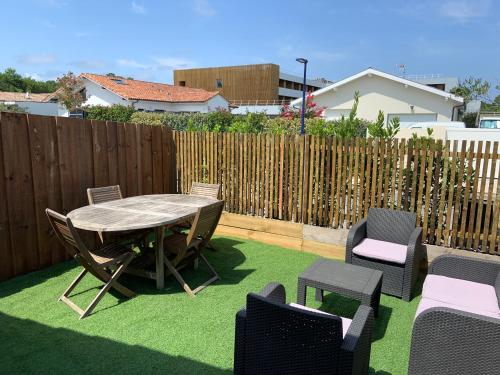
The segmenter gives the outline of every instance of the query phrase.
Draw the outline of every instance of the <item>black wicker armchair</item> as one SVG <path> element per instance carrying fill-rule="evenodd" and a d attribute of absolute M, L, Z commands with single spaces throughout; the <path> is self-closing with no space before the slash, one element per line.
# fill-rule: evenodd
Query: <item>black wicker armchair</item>
<path fill-rule="evenodd" d="M 418 278 L 419 264 L 423 254 L 423 246 L 421 245 L 422 231 L 419 227 L 415 228 L 416 217 L 415 213 L 379 208 L 370 208 L 367 219 L 363 219 L 352 227 L 349 232 L 346 247 L 345 262 L 383 271 L 382 293 L 388 294 L 400 297 L 407 302 L 411 299 L 414 286 Z"/>
<path fill-rule="evenodd" d="M 491 375 L 499 373 L 500 365 L 499 347 L 500 343 L 500 262 L 453 255 L 443 255 L 436 258 L 430 267 L 414 322 L 408 373 L 412 375 L 443 374 L 472 374 Z"/>
<path fill-rule="evenodd" d="M 360 306 L 352 320 L 347 319 L 299 305 L 285 303 L 285 289 L 281 284 L 270 283 L 259 294 L 249 293 L 247 297 L 247 307 L 236 314 L 236 325 L 234 363 L 234 374 L 239 375 L 257 374 L 261 375 L 272 374 L 368 374 L 371 345 L 371 332 L 373 324 L 373 312 L 370 307 Z"/>

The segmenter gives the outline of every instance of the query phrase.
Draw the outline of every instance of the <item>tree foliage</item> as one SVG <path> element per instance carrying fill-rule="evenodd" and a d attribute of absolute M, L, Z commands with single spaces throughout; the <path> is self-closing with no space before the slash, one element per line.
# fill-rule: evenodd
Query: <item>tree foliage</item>
<path fill-rule="evenodd" d="M 7 68 L 4 72 L 0 72 L 0 91 L 15 92 L 47 93 L 54 92 L 57 88 L 57 82 L 50 80 L 46 81 L 42 81 L 36 80 L 30 77 L 24 77 L 19 74 L 15 69 L 11 68 Z"/>
<path fill-rule="evenodd" d="M 82 93 L 81 80 L 71 72 L 69 72 L 56 80 L 59 88 L 57 92 L 56 96 L 59 102 L 69 111 L 73 111 L 81 106 L 85 99 Z"/>
<path fill-rule="evenodd" d="M 460 81 L 458 86 L 450 90 L 450 92 L 463 98 L 466 103 L 472 100 L 488 100 L 489 102 L 488 93 L 491 86 L 489 82 L 480 78 L 476 78 L 471 76 L 463 81 Z"/>

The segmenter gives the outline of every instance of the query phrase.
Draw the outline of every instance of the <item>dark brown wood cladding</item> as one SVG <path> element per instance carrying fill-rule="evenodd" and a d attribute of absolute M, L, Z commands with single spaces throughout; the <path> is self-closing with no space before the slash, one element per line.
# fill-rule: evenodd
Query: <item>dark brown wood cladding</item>
<path fill-rule="evenodd" d="M 154 193 L 175 193 L 175 151 L 172 132 L 168 127 L 150 126 L 84 120 L 69 118 L 6 113 L 0 112 L 0 281 L 48 266 L 68 258 L 51 230 L 44 211 L 47 207 L 64 214 L 87 203 L 86 188 L 120 184 L 125 196 Z"/>

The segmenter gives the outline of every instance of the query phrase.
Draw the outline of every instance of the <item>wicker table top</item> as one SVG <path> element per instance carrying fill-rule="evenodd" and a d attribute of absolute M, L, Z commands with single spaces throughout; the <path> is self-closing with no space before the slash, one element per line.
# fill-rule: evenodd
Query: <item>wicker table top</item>
<path fill-rule="evenodd" d="M 339 289 L 362 294 L 372 294 L 380 283 L 383 275 L 382 271 L 376 270 L 341 262 L 325 259 L 319 259 L 305 270 L 299 277 L 308 284 L 312 286 L 319 283 L 331 285 Z"/>
<path fill-rule="evenodd" d="M 96 204 L 85 206 L 71 211 L 68 215 L 75 227 L 86 230 L 102 232 L 119 231 L 124 231 L 157 227 L 176 223 L 190 217 L 194 216 L 199 208 L 217 202 L 216 199 L 202 196 L 178 194 L 164 194 L 162 195 L 147 195 L 137 196 Z"/>

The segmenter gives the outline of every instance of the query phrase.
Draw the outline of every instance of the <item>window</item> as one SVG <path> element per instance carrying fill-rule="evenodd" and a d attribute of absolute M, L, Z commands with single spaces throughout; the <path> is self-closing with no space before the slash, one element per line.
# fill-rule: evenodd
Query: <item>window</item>
<path fill-rule="evenodd" d="M 179 81 L 179 86 L 185 87 L 186 85 L 186 81 Z"/>
<path fill-rule="evenodd" d="M 124 85 L 126 84 L 122 79 L 118 78 L 112 78 L 111 80 L 115 83 Z"/>
<path fill-rule="evenodd" d="M 216 88 L 220 89 L 221 88 L 223 87 L 222 79 L 216 79 L 216 83 L 215 84 Z"/>

